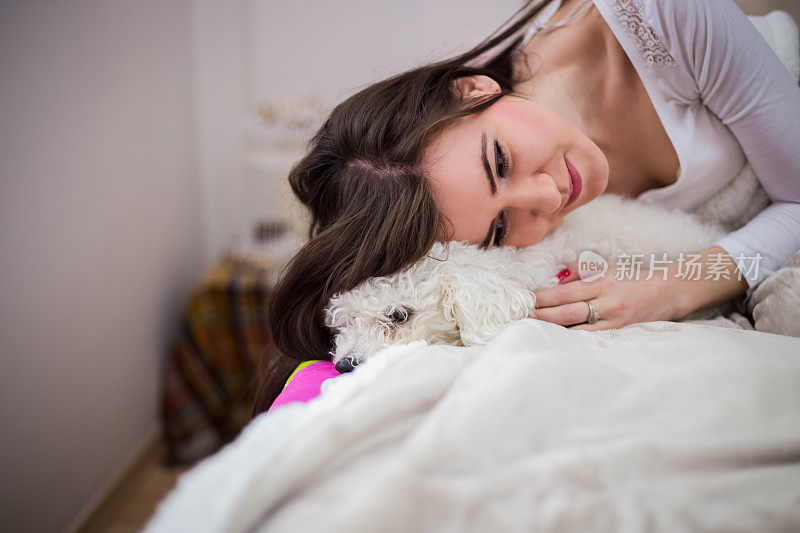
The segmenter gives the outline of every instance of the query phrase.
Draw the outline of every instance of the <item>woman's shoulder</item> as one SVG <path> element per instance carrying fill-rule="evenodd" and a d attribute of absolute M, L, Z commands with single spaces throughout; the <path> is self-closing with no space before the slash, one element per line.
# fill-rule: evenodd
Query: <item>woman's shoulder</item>
<path fill-rule="evenodd" d="M 694 18 L 689 9 L 680 9 L 677 4 L 690 3 L 679 0 L 668 2 L 656 0 L 593 0 L 598 9 L 614 31 L 618 39 L 624 34 L 637 48 L 645 63 L 651 66 L 676 66 L 681 58 L 679 52 L 685 39 L 691 32 L 691 24 L 686 25 L 688 21 Z"/>
<path fill-rule="evenodd" d="M 682 78 L 689 76 L 697 83 L 704 74 L 710 74 L 710 68 L 730 62 L 737 64 L 743 63 L 732 51 L 735 46 L 741 49 L 751 47 L 754 38 L 759 38 L 750 20 L 732 0 L 592 0 L 620 40 L 623 36 L 634 44 L 647 67 L 675 67 L 684 74 L 678 76 Z M 760 47 L 761 52 L 769 52 L 768 47 Z"/>
<path fill-rule="evenodd" d="M 719 9 L 724 10 L 737 6 L 732 0 L 591 0 L 596 4 L 608 4 L 615 12 L 628 15 L 635 19 L 639 19 L 645 22 L 654 22 L 658 20 L 671 20 L 685 22 L 704 17 L 708 13 Z"/>
<path fill-rule="evenodd" d="M 618 16 L 633 24 L 631 30 L 646 39 L 661 40 L 665 48 L 669 50 L 675 60 L 687 62 L 705 46 L 726 41 L 732 37 L 732 32 L 748 18 L 732 0 L 593 0 L 597 3 L 608 3 Z"/>

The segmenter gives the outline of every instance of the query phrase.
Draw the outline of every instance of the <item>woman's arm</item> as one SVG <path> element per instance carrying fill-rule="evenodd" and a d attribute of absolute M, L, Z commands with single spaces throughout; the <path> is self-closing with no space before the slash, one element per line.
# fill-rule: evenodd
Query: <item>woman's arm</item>
<path fill-rule="evenodd" d="M 744 295 L 748 288 L 748 283 L 745 279 L 735 260 L 726 250 L 719 246 L 713 246 L 699 253 L 700 258 L 696 262 L 701 266 L 696 273 L 691 271 L 679 262 L 673 263 L 670 267 L 668 280 L 673 286 L 669 293 L 675 295 L 673 302 L 675 306 L 674 318 L 682 318 L 697 309 L 729 301 Z"/>
<path fill-rule="evenodd" d="M 661 2 L 657 4 L 665 32 L 682 55 L 697 84 L 699 100 L 729 128 L 741 146 L 756 175 L 773 203 L 742 228 L 714 243 L 732 256 L 761 257 L 757 270 L 745 278 L 752 289 L 781 266 L 800 248 L 800 149 L 800 87 L 757 30 L 732 0 L 695 0 L 691 2 Z"/>
<path fill-rule="evenodd" d="M 782 266 L 800 247 L 800 204 L 791 202 L 775 202 L 766 208 L 742 228 L 716 241 L 714 245 L 722 248 L 732 257 L 758 258 L 750 272 L 743 272 L 749 288 L 748 294 L 769 275 Z"/>

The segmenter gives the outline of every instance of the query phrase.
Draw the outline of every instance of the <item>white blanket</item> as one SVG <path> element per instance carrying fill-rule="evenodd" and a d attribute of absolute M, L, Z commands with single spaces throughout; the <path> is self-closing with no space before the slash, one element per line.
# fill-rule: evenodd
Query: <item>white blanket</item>
<path fill-rule="evenodd" d="M 542 321 L 524 320 L 514 324 L 488 346 L 468 348 L 409 345 L 385 350 L 351 373 L 326 382 L 322 396 L 307 404 L 293 404 L 256 418 L 235 442 L 184 475 L 148 527 L 151 532 L 193 531 L 399 531 L 800 531 L 800 339 L 764 333 L 691 324 L 653 322 L 593 333 L 575 331 Z"/>

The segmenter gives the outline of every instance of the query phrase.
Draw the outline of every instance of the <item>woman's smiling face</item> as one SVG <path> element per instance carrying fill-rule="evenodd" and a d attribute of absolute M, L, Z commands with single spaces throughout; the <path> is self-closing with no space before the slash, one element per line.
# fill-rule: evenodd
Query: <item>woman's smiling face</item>
<path fill-rule="evenodd" d="M 432 142 L 423 156 L 423 166 L 434 186 L 434 200 L 441 211 L 452 223 L 450 235 L 440 236 L 440 240 L 454 240 L 489 246 L 496 245 L 527 246 L 538 242 L 555 228 L 567 214 L 602 194 L 608 183 L 608 162 L 601 149 L 571 122 L 546 106 L 527 99 L 509 95 L 503 97 L 482 112 L 458 119 Z M 500 88 L 492 78 L 478 75 L 461 78 L 457 81 L 464 95 L 470 97 L 499 92 Z M 582 183 L 577 198 L 567 205 L 573 185 L 567 161 L 579 172 Z"/>

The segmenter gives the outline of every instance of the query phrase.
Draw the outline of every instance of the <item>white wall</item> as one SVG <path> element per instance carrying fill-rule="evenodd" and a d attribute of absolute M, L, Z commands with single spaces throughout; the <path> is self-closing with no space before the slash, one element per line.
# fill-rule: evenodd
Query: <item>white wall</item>
<path fill-rule="evenodd" d="M 162 366 L 190 285 L 202 267 L 203 252 L 200 181 L 195 170 L 195 135 L 193 105 L 192 5 L 190 0 L 163 2 L 157 0 L 44 2 L 22 0 L 2 3 L 0 14 L 0 378 L 0 473 L 0 531 L 61 531 L 157 423 L 157 406 Z"/>
<path fill-rule="evenodd" d="M 236 182 L 242 170 L 240 156 L 245 119 L 253 100 L 250 91 L 249 75 L 250 61 L 248 37 L 246 24 L 249 14 L 245 0 L 194 0 L 193 17 L 194 80 L 198 171 L 203 183 L 205 223 L 204 227 L 205 259 L 211 261 L 218 257 L 229 244 L 229 239 L 235 231 L 234 227 L 237 195 L 233 194 Z"/>
<path fill-rule="evenodd" d="M 400 2 L 365 0 L 351 0 L 340 2 L 321 0 L 288 1 L 250 0 L 249 4 L 252 14 L 248 19 L 252 53 L 252 94 L 257 98 L 278 98 L 298 91 L 315 92 L 331 102 L 338 102 L 361 86 L 418 65 L 462 51 L 479 42 L 513 13 L 523 2 L 519 0 L 495 0 L 490 2 L 471 0 L 407 0 Z"/>

